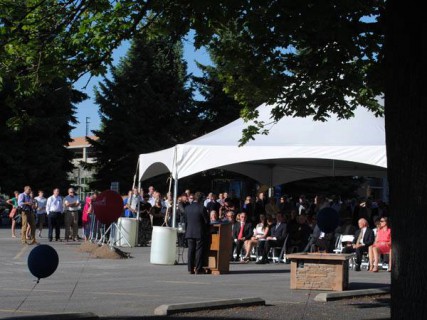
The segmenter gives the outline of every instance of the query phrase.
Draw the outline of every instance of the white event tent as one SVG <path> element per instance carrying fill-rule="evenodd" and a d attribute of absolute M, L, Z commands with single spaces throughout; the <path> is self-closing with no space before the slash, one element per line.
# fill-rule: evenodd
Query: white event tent
<path fill-rule="evenodd" d="M 268 135 L 259 135 L 242 147 L 238 146 L 244 128 L 251 124 L 240 119 L 212 132 L 184 144 L 179 144 L 171 148 L 139 156 L 139 182 L 161 174 L 170 172 L 175 182 L 174 191 L 175 195 L 178 187 L 178 179 L 210 169 L 217 168 L 232 171 L 245 175 L 271 187 L 277 185 L 302 179 L 329 176 L 356 176 L 385 177 L 387 165 L 385 139 L 384 118 L 378 117 L 364 108 L 360 107 L 355 110 L 353 118 L 339 120 L 333 116 L 326 122 L 314 121 L 312 117 L 301 118 L 285 117 L 271 127 Z M 264 104 L 257 108 L 259 115 L 257 120 L 271 123 L 271 105 Z"/>

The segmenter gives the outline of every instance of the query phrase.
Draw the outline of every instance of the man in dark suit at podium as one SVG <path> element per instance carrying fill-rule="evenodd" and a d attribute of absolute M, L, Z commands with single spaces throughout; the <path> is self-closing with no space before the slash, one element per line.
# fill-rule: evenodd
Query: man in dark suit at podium
<path fill-rule="evenodd" d="M 261 251 L 262 253 L 262 257 L 256 264 L 263 264 L 268 263 L 268 255 L 270 248 L 275 247 L 282 247 L 286 238 L 287 232 L 287 226 L 283 219 L 283 215 L 280 213 L 276 213 L 276 224 L 271 228 L 271 232 L 270 236 L 268 236 L 264 242 L 264 246 Z"/>
<path fill-rule="evenodd" d="M 185 208 L 186 228 L 185 238 L 187 239 L 188 247 L 188 270 L 190 274 L 198 274 L 203 273 L 203 266 L 206 244 L 208 235 L 209 217 L 207 210 L 203 204 L 201 192 L 197 192 L 194 196 L 194 201 Z"/>

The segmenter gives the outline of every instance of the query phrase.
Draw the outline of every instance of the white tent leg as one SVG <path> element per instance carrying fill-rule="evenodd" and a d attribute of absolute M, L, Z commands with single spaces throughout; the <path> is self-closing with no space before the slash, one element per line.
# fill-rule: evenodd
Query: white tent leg
<path fill-rule="evenodd" d="M 173 201 L 173 207 L 172 224 L 172 228 L 176 228 L 176 209 L 177 205 L 178 187 L 178 180 L 176 177 L 174 180 L 174 184 Z"/>
<path fill-rule="evenodd" d="M 140 216 L 140 201 L 138 201 L 137 208 L 137 214 L 136 218 L 139 220 Z M 142 181 L 138 180 L 138 194 L 141 194 L 141 182 Z"/>

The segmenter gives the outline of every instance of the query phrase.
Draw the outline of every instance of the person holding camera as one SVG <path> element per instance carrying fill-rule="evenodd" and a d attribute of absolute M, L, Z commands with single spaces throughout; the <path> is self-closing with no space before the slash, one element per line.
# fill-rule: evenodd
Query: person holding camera
<path fill-rule="evenodd" d="M 23 193 L 19 194 L 18 199 L 18 207 L 21 213 L 22 224 L 21 235 L 21 240 L 22 244 L 37 244 L 35 237 L 35 231 L 36 227 L 35 222 L 35 218 L 33 210 L 33 200 L 30 195 L 31 193 L 31 186 L 25 186 Z M 28 226 L 31 231 L 31 235 L 29 241 L 31 242 L 27 242 L 26 236 Z"/>

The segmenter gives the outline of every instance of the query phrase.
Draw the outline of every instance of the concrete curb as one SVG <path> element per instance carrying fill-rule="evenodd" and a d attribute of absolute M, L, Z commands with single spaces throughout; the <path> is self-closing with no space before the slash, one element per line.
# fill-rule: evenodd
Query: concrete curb
<path fill-rule="evenodd" d="M 338 292 L 333 292 L 321 293 L 317 295 L 314 299 L 315 301 L 322 302 L 326 302 L 335 300 L 344 299 L 363 296 L 377 295 L 386 294 L 390 293 L 390 287 L 382 287 L 384 288 L 368 289 L 353 290 Z"/>
<path fill-rule="evenodd" d="M 3 318 L 3 320 L 32 320 L 36 319 L 51 320 L 58 320 L 56 319 L 63 320 L 99 320 L 99 317 L 93 313 L 89 312 L 87 313 L 71 313 L 57 314 L 39 315 L 23 316 L 19 316 L 10 318 Z"/>
<path fill-rule="evenodd" d="M 219 309 L 235 307 L 244 306 L 250 306 L 265 305 L 265 300 L 260 298 L 255 297 L 253 298 L 245 298 L 222 300 L 218 300 L 201 302 L 185 303 L 162 305 L 158 307 L 154 310 L 154 315 L 168 315 L 176 313 L 185 312 L 190 312 L 209 309 Z"/>

